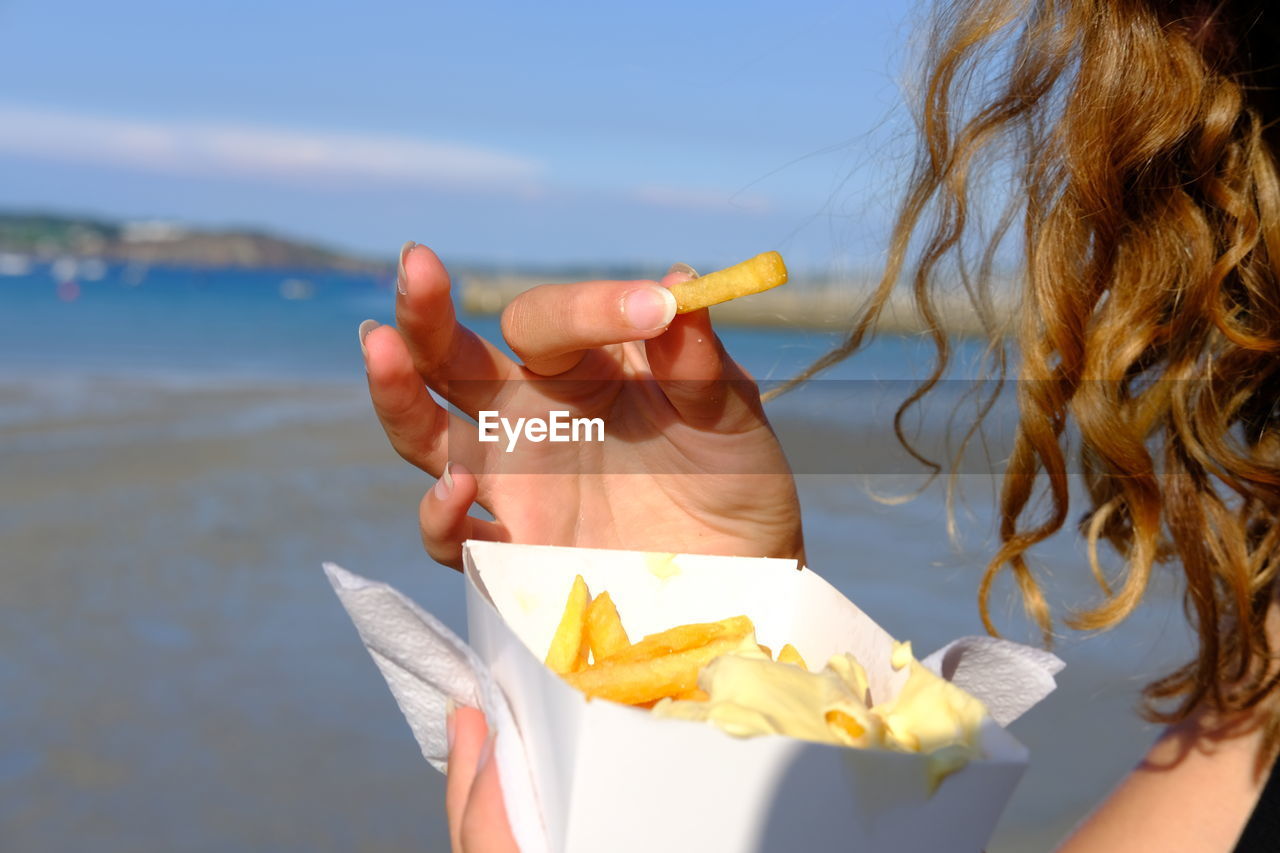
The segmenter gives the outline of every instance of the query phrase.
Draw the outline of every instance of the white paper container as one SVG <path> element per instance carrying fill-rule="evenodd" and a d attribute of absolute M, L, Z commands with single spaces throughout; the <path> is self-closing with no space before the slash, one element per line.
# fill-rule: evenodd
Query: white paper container
<path fill-rule="evenodd" d="M 676 625 L 746 614 L 756 623 L 758 641 L 777 650 L 788 641 L 815 667 L 837 653 L 852 652 L 865 667 L 875 702 L 893 697 L 907 675 L 889 666 L 893 638 L 823 579 L 808 569 L 797 571 L 794 561 L 646 553 L 469 542 L 465 548 L 469 641 L 504 692 L 522 736 L 552 850 L 650 853 L 823 850 L 923 853 L 981 851 L 1027 764 L 1027 750 L 989 719 L 980 734 L 985 757 L 948 776 L 931 796 L 925 758 L 917 755 L 844 748 L 781 737 L 735 738 L 708 724 L 650 717 L 647 712 L 600 700 L 588 701 L 542 664 L 574 576 L 581 573 L 594 594 L 609 590 L 632 640 Z"/>

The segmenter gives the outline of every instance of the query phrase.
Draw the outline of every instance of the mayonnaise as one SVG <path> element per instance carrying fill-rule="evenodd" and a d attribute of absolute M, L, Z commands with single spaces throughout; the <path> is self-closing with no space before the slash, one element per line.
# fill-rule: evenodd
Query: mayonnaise
<path fill-rule="evenodd" d="M 865 671 L 852 654 L 834 655 L 821 671 L 812 673 L 793 665 L 775 662 L 759 650 L 753 635 L 748 635 L 737 649 L 710 662 L 699 675 L 699 685 L 708 695 L 707 702 L 663 700 L 652 708 L 657 716 L 710 722 L 738 737 L 780 734 L 801 739 L 864 748 L 877 748 L 929 754 L 928 773 L 931 791 L 946 776 L 979 755 L 978 732 L 986 711 L 981 702 L 933 673 L 914 659 L 909 642 L 896 644 L 890 661 L 895 670 L 909 668 L 908 678 L 894 699 L 873 704 Z"/>

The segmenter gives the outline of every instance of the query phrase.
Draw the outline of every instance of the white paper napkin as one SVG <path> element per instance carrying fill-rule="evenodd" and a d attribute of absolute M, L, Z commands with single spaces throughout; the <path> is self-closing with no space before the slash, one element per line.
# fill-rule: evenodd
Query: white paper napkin
<path fill-rule="evenodd" d="M 475 652 L 443 623 L 392 587 L 359 576 L 332 563 L 324 563 L 324 571 L 407 720 L 425 758 L 439 771 L 445 772 L 448 752 L 446 712 L 446 700 L 483 710 L 492 734 L 496 734 L 494 758 L 498 767 L 507 814 L 515 840 L 523 853 L 547 853 L 549 848 L 522 741 L 506 699 Z"/>
<path fill-rule="evenodd" d="M 1054 675 L 1066 666 L 1061 659 L 1047 651 L 988 636 L 970 636 L 957 639 L 920 661 L 936 673 L 982 701 L 993 719 L 1003 728 L 1015 720 L 1054 690 L 1056 686 Z"/>

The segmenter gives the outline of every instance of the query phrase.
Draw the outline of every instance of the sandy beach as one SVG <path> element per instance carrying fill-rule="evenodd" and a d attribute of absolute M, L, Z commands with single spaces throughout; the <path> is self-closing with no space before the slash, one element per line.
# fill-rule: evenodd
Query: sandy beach
<path fill-rule="evenodd" d="M 358 381 L 181 383 L 67 376 L 0 384 L 0 523 L 4 536 L 0 634 L 9 653 L 0 667 L 0 707 L 12 740 L 0 756 L 0 825 L 9 850 L 73 850 L 88 842 L 103 851 L 256 849 L 401 851 L 447 849 L 441 778 L 419 757 L 409 732 L 320 571 L 328 559 L 394 584 L 462 631 L 462 579 L 425 558 L 418 541 L 415 506 L 432 479 L 406 466 L 386 445 Z M 1057 649 L 1069 662 L 1059 692 L 1012 729 L 1032 750 L 1032 764 L 990 851 L 1046 851 L 1139 756 L 1154 733 L 1132 713 L 1141 679 L 1180 657 L 1184 632 L 1171 595 L 1163 594 L 1121 630 L 1097 639 L 1067 638 Z M 989 542 L 971 532 L 958 549 L 947 542 L 937 493 L 897 507 L 876 502 L 865 487 L 901 487 L 902 477 L 801 476 L 810 563 L 889 629 L 925 652 L 960 634 L 981 633 L 973 591 Z M 1044 550 L 1042 560 L 1066 595 L 1086 593 L 1078 547 L 1066 537 Z M 780 417 L 777 426 L 798 470 L 819 470 L 821 447 L 804 421 Z M 971 488 L 975 516 L 963 528 L 981 533 L 980 495 Z"/>

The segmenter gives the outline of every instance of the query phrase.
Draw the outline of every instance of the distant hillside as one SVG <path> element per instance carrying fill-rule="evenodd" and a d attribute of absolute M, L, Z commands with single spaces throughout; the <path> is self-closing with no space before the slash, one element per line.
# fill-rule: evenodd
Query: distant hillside
<path fill-rule="evenodd" d="M 211 267 L 332 269 L 386 276 L 392 274 L 394 259 L 377 260 L 352 256 L 331 249 L 254 230 L 209 230 L 166 221 L 119 222 L 57 215 L 0 213 L 0 255 L 14 253 L 49 260 L 67 256 L 115 261 Z M 785 287 L 715 307 L 712 314 L 721 324 L 847 330 L 879 282 L 873 273 L 832 278 L 803 278 Z M 639 279 L 659 275 L 660 265 L 646 266 L 632 263 L 555 265 L 507 264 L 488 261 L 454 261 L 449 264 L 461 303 L 470 313 L 497 314 L 517 294 L 541 283 L 598 279 Z M 962 287 L 955 286 L 936 296 L 935 308 L 943 328 L 958 335 L 979 335 L 987 333 Z M 918 335 L 926 330 L 906 289 L 898 288 L 888 302 L 877 326 L 883 331 Z M 998 284 L 993 305 L 996 323 L 1005 328 L 1011 321 L 1016 290 L 1011 279 Z"/>
<path fill-rule="evenodd" d="M 168 221 L 113 222 L 99 219 L 43 214 L 0 213 L 0 252 L 25 254 L 43 258 L 64 256 L 89 257 L 120 261 L 216 267 L 289 268 L 333 269 L 363 272 L 383 272 L 390 266 L 389 262 L 351 256 L 325 247 L 281 237 L 255 230 L 223 230 L 203 229 Z"/>

